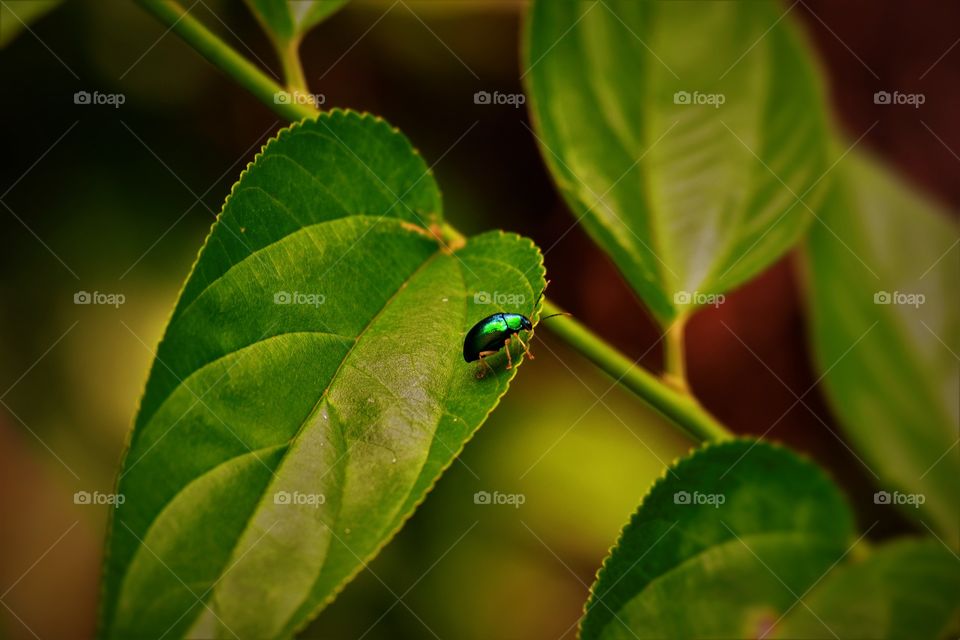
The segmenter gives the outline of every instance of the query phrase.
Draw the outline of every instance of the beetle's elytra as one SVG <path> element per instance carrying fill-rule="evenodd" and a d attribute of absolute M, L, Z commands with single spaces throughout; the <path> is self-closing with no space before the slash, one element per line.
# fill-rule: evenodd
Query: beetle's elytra
<path fill-rule="evenodd" d="M 512 369 L 512 359 L 509 348 L 510 343 L 514 336 L 529 357 L 533 358 L 528 347 L 517 334 L 521 331 L 531 331 L 532 323 L 527 317 L 520 314 L 500 312 L 490 315 L 476 323 L 467 333 L 464 339 L 463 350 L 463 357 L 466 362 L 472 362 L 478 360 L 488 369 L 492 370 L 483 358 L 495 354 L 505 347 L 508 361 L 506 369 Z M 477 377 L 482 377 L 484 369 L 482 368 L 477 372 Z"/>
<path fill-rule="evenodd" d="M 463 345 L 463 357 L 466 362 L 473 362 L 486 355 L 499 351 L 512 336 L 523 330 L 528 331 L 532 329 L 532 323 L 527 317 L 520 314 L 510 313 L 495 313 L 479 321 L 466 334 Z"/>

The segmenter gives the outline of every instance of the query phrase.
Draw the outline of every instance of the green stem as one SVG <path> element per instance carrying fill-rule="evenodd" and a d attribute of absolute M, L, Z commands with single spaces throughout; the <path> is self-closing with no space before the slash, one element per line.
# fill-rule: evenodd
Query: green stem
<path fill-rule="evenodd" d="M 664 380 L 678 389 L 685 392 L 689 390 L 686 374 L 685 357 L 685 330 L 686 320 L 685 316 L 680 316 L 668 328 L 664 338 Z"/>
<path fill-rule="evenodd" d="M 283 70 L 285 80 L 288 89 L 292 92 L 298 92 L 302 94 L 308 94 L 308 87 L 303 70 L 299 53 L 300 38 L 292 40 L 283 47 L 278 47 L 278 52 Z"/>
<path fill-rule="evenodd" d="M 714 418 L 687 392 L 680 390 L 644 370 L 576 321 L 570 318 L 552 324 L 550 329 L 588 359 L 659 412 L 684 429 L 698 441 L 712 441 L 730 438 L 732 434 Z M 140 4 L 189 43 L 210 61 L 282 117 L 292 121 L 315 116 L 317 112 L 311 105 L 292 102 L 278 102 L 274 97 L 285 90 L 191 16 L 176 2 L 169 0 L 139 0 Z M 670 374 L 682 373 L 683 352 L 682 345 L 682 325 L 671 336 L 668 332 L 667 369 Z M 291 60 L 283 60 L 284 70 L 292 89 L 301 82 L 302 71 L 298 60 L 293 68 Z M 453 243 L 464 240 L 462 234 L 445 222 L 439 231 L 442 238 Z M 543 300 L 544 314 L 562 313 L 561 309 L 547 300 Z M 285 55 L 296 55 L 295 47 Z"/>
<path fill-rule="evenodd" d="M 149 12 L 173 30 L 215 66 L 232 78 L 280 116 L 291 121 L 314 117 L 317 112 L 311 105 L 298 103 L 290 100 L 284 89 L 257 67 L 223 41 L 192 16 L 177 2 L 169 0 L 139 0 L 140 4 Z"/>
<path fill-rule="evenodd" d="M 674 388 L 642 368 L 572 318 L 567 318 L 550 323 L 549 330 L 563 339 L 575 349 L 622 385 L 634 393 L 656 410 L 681 427 L 699 442 L 722 440 L 734 436 L 702 407 L 692 396 Z M 564 313 L 562 309 L 545 299 L 543 303 L 543 314 Z"/>

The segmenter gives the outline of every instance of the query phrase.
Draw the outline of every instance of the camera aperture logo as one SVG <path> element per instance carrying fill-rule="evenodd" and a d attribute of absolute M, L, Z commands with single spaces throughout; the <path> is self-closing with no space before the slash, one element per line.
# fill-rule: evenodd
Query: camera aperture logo
<path fill-rule="evenodd" d="M 892 305 L 911 306 L 918 308 L 925 303 L 925 295 L 918 293 L 912 293 L 896 291 L 892 292 L 884 291 L 879 291 L 874 293 L 874 304 L 881 305 Z"/>
<path fill-rule="evenodd" d="M 881 105 L 908 105 L 918 109 L 925 102 L 925 94 L 921 93 L 904 93 L 897 91 L 890 92 L 881 90 L 874 93 L 873 100 L 874 104 Z"/>
<path fill-rule="evenodd" d="M 108 293 L 96 291 L 92 292 L 83 291 L 79 291 L 74 294 L 73 298 L 74 304 L 81 305 L 104 305 L 113 306 L 116 308 L 125 303 L 125 298 L 124 294 L 118 293 Z"/>
<path fill-rule="evenodd" d="M 879 491 L 874 493 L 874 504 L 881 505 L 910 505 L 917 509 L 926 502 L 925 494 L 912 494 L 902 493 L 898 491 L 889 492 L 885 491 Z"/>
<path fill-rule="evenodd" d="M 310 506 L 316 508 L 326 503 L 326 499 L 324 494 L 314 493 L 303 493 L 299 491 L 287 492 L 289 491 L 279 491 L 274 494 L 273 499 L 274 504 L 279 505 L 287 505 Z"/>
<path fill-rule="evenodd" d="M 674 295 L 674 304 L 679 305 L 712 306 L 716 308 L 725 303 L 725 294 L 708 294 L 695 291 L 677 291 Z"/>
<path fill-rule="evenodd" d="M 279 291 L 274 293 L 274 304 L 281 305 L 305 305 L 317 307 L 325 303 L 325 295 L 318 293 L 311 293 L 295 291 L 291 292 L 285 291 Z"/>
<path fill-rule="evenodd" d="M 76 105 L 106 105 L 118 108 L 126 102 L 126 96 L 122 93 L 104 93 L 97 91 L 90 92 L 81 90 L 74 93 L 73 100 Z"/>
<path fill-rule="evenodd" d="M 690 92 L 681 90 L 674 93 L 673 98 L 673 103 L 677 105 L 686 105 L 711 106 L 717 109 L 727 101 L 724 93 L 704 93 L 697 91 Z"/>
<path fill-rule="evenodd" d="M 477 291 L 474 295 L 474 304 L 483 305 L 496 305 L 500 307 L 504 307 L 508 305 L 522 305 L 526 304 L 526 296 L 522 294 L 507 293 L 495 291 L 494 292 L 482 291 Z"/>
<path fill-rule="evenodd" d="M 498 91 L 490 92 L 481 90 L 474 93 L 474 104 L 481 105 L 509 105 L 518 108 L 526 102 L 526 96 L 522 93 L 502 93 Z"/>
<path fill-rule="evenodd" d="M 75 492 L 73 499 L 74 504 L 83 505 L 111 505 L 116 508 L 125 503 L 125 494 L 104 493 L 97 491 L 90 492 L 82 490 Z"/>
<path fill-rule="evenodd" d="M 679 491 L 674 493 L 673 500 L 676 505 L 709 505 L 718 508 L 725 503 L 726 499 L 725 494 L 702 493 L 698 491 L 689 492 L 687 491 Z"/>
<path fill-rule="evenodd" d="M 489 492 L 487 491 L 479 491 L 474 494 L 473 498 L 474 504 L 481 505 L 510 505 L 517 509 L 526 502 L 525 494 L 519 493 L 502 493 L 498 491 Z"/>

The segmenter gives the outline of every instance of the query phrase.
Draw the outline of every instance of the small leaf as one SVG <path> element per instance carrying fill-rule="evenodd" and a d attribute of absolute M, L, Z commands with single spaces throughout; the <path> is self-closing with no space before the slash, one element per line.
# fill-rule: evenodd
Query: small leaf
<path fill-rule="evenodd" d="M 864 560 L 839 566 L 812 589 L 804 598 L 804 605 L 795 606 L 776 627 L 770 638 L 874 638 L 914 640 L 945 638 L 951 623 L 960 611 L 960 561 L 936 540 L 899 540 L 876 549 Z"/>
<path fill-rule="evenodd" d="M 851 513 L 833 483 L 813 464 L 787 450 L 762 442 L 738 440 L 706 447 L 679 461 L 653 486 L 602 567 L 593 586 L 581 627 L 584 640 L 620 638 L 756 637 L 844 554 L 853 539 Z"/>
<path fill-rule="evenodd" d="M 246 0 L 247 4 L 280 50 L 284 49 L 292 43 L 298 42 L 303 35 L 346 4 L 349 0 Z"/>
<path fill-rule="evenodd" d="M 7 46 L 29 25 L 45 15 L 61 4 L 63 0 L 3 0 L 0 4 L 0 48 Z"/>
<path fill-rule="evenodd" d="M 287 128 L 268 144 L 235 185 L 182 292 L 156 355 L 117 489 L 126 499 L 115 511 L 107 553 L 101 630 L 107 637 L 288 637 L 313 617 L 394 534 L 501 398 L 516 370 L 505 371 L 503 356 L 490 358 L 497 373 L 476 379 L 476 364 L 462 361 L 463 334 L 479 319 L 501 309 L 535 317 L 534 304 L 544 287 L 542 257 L 531 241 L 501 232 L 482 234 L 454 248 L 439 242 L 435 232 L 442 221 L 439 191 L 427 167 L 399 132 L 372 116 L 335 111 Z M 506 293 L 504 307 L 485 305 L 478 291 Z"/>
<path fill-rule="evenodd" d="M 826 167 L 827 139 L 822 91 L 804 45 L 782 17 L 783 8 L 773 3 L 536 0 L 533 5 L 526 40 L 526 76 L 537 134 L 544 156 L 564 197 L 592 237 L 611 257 L 654 314 L 664 324 L 755 276 L 794 244 L 805 229 L 819 191 L 814 188 Z"/>
<path fill-rule="evenodd" d="M 833 409 L 868 470 L 890 496 L 890 503 L 900 503 L 905 513 L 925 521 L 954 546 L 960 541 L 960 482 L 960 453 L 957 449 L 960 334 L 960 311 L 956 297 L 960 268 L 960 231 L 943 210 L 915 193 L 888 170 L 854 151 L 837 167 L 834 186 L 808 241 L 808 264 L 814 353 Z"/>

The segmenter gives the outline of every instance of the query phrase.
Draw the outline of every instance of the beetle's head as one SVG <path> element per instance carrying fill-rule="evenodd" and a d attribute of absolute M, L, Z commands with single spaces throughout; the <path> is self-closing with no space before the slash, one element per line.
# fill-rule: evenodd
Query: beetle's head
<path fill-rule="evenodd" d="M 532 330 L 532 325 L 531 321 L 527 318 L 521 315 L 520 325 L 521 323 L 521 329 L 528 331 Z"/>

